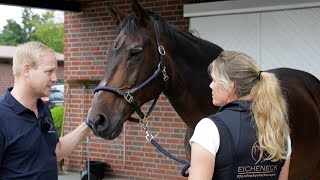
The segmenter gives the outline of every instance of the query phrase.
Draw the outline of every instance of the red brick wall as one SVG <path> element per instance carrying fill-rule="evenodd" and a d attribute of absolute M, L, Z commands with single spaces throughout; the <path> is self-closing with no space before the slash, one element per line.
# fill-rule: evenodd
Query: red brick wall
<path fill-rule="evenodd" d="M 12 87 L 13 85 L 14 78 L 13 77 L 12 69 L 12 65 L 8 63 L 0 63 L 0 96 L 2 96 L 5 92 L 8 87 Z"/>
<path fill-rule="evenodd" d="M 63 63 L 58 63 L 57 78 L 58 79 L 62 79 L 63 81 L 64 77 L 64 67 Z"/>
<path fill-rule="evenodd" d="M 56 74 L 57 76 L 57 80 L 62 81 L 63 84 L 64 80 L 64 63 L 62 62 L 58 62 L 58 68 Z"/>
<path fill-rule="evenodd" d="M 65 82 L 78 79 L 87 80 L 100 80 L 104 72 L 106 60 L 107 49 L 116 36 L 116 27 L 114 22 L 107 10 L 106 4 L 113 1 L 90 1 L 86 4 L 82 13 L 69 12 L 65 12 Z M 168 158 L 156 150 L 150 143 L 145 140 L 145 133 L 138 124 L 127 122 L 120 137 L 111 141 L 104 140 L 91 134 L 90 152 L 91 160 L 99 160 L 107 163 L 106 175 L 111 176 L 130 179 L 186 179 L 181 177 L 180 172 L 182 165 Z M 179 157 L 185 159 L 184 148 L 184 136 L 186 127 L 182 121 L 172 108 L 165 97 L 161 96 L 154 111 L 151 116 L 149 123 L 150 128 L 150 132 L 158 132 L 160 133 L 156 140 L 165 148 Z M 92 89 L 85 89 L 84 85 L 68 84 L 65 91 L 67 97 L 65 101 L 66 108 L 64 133 L 68 133 L 75 128 L 85 119 L 87 110 L 91 105 L 91 99 L 93 98 Z M 183 0 L 159 0 L 153 1 L 141 0 L 139 1 L 144 8 L 149 9 L 166 18 L 167 22 L 178 26 L 184 29 L 188 29 L 188 20 L 183 17 Z M 72 154 L 65 159 L 65 170 L 77 172 L 85 168 L 84 163 L 86 160 L 86 144 L 84 141 Z M 131 14 L 131 1 L 118 0 L 113 3 L 122 10 Z"/>

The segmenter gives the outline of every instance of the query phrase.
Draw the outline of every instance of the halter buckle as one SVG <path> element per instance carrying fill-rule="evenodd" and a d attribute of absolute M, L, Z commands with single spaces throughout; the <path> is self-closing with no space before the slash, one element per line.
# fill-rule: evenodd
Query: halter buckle
<path fill-rule="evenodd" d="M 133 101 L 133 96 L 129 93 L 125 93 L 124 96 L 125 100 L 129 103 L 132 103 Z"/>

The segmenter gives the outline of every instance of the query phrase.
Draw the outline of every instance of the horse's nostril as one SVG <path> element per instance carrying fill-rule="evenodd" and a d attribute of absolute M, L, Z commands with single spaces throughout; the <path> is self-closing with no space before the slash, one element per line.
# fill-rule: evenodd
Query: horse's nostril
<path fill-rule="evenodd" d="M 97 129 L 102 126 L 104 125 L 102 124 L 104 124 L 106 119 L 105 118 L 103 115 L 99 114 L 96 116 L 95 122 L 94 120 L 94 125 L 95 129 Z"/>

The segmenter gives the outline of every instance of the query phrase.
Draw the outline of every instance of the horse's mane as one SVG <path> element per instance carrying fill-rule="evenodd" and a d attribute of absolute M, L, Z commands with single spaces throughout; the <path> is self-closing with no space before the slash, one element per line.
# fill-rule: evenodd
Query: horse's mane
<path fill-rule="evenodd" d="M 160 31 L 162 31 L 167 38 L 172 40 L 170 44 L 175 48 L 178 47 L 180 52 L 187 52 L 185 53 L 180 53 L 180 58 L 175 57 L 175 61 L 181 65 L 186 65 L 193 68 L 193 71 L 198 72 L 199 75 L 203 76 L 207 76 L 207 72 L 206 70 L 210 62 L 217 57 L 223 49 L 217 45 L 212 43 L 208 41 L 195 36 L 188 31 L 182 29 L 177 26 L 167 23 L 165 19 L 151 11 L 146 11 L 147 15 L 157 20 Z M 119 26 L 119 30 L 125 31 L 128 36 L 134 36 L 140 28 L 146 27 L 146 23 L 140 21 L 132 15 L 126 17 Z M 188 68 L 182 68 L 181 72 L 188 75 L 189 73 Z M 188 49 L 193 51 L 184 51 Z"/>
<path fill-rule="evenodd" d="M 146 11 L 147 15 L 152 17 L 157 20 L 160 29 L 163 31 L 166 36 L 175 42 L 184 42 L 179 46 L 187 46 L 187 48 L 193 49 L 193 55 L 197 54 L 201 54 L 204 58 L 198 57 L 198 62 L 205 62 L 206 67 L 209 61 L 210 62 L 219 55 L 222 50 L 222 48 L 217 45 L 193 35 L 191 32 L 170 24 L 166 22 L 165 18 L 151 11 Z M 124 30 L 128 36 L 134 36 L 137 32 L 140 27 L 147 26 L 139 21 L 132 15 L 126 17 L 121 23 L 118 30 Z M 189 60 L 194 61 L 192 58 Z M 187 60 L 189 59 L 184 59 Z"/>
<path fill-rule="evenodd" d="M 162 28 L 163 32 L 165 32 L 172 40 L 174 37 L 173 32 L 177 32 L 181 34 L 184 34 L 184 36 L 189 36 L 189 38 L 199 39 L 197 38 L 200 38 L 195 36 L 193 31 L 189 30 L 184 30 L 172 25 L 168 24 L 165 19 L 164 17 L 160 16 L 152 11 L 147 11 L 148 16 L 150 16 L 157 20 L 160 24 L 160 28 Z M 135 16 L 127 16 L 122 22 L 118 28 L 120 28 L 117 30 L 123 30 L 129 34 L 127 35 L 134 35 L 137 31 L 139 25 L 137 21 L 134 17 Z"/>

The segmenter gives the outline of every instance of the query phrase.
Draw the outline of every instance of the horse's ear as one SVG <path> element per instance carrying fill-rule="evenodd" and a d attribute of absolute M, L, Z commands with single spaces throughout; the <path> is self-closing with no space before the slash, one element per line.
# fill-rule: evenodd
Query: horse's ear
<path fill-rule="evenodd" d="M 133 0 L 132 5 L 132 9 L 135 14 L 135 16 L 140 24 L 144 26 L 146 25 L 146 21 L 148 17 L 148 14 L 137 1 L 138 0 Z"/>
<path fill-rule="evenodd" d="M 107 5 L 108 9 L 110 12 L 112 17 L 116 20 L 116 24 L 119 25 L 126 16 L 126 15 L 115 6 L 113 5 L 115 4 L 109 3 Z"/>

